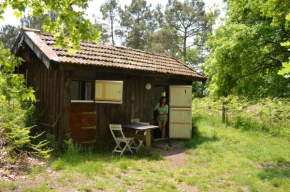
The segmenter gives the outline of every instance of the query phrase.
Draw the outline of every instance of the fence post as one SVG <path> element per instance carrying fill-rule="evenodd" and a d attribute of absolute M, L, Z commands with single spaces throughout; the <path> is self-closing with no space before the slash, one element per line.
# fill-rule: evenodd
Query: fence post
<path fill-rule="evenodd" d="M 225 104 L 223 101 L 222 103 L 222 123 L 226 123 L 225 122 L 226 113 L 225 115 L 226 112 L 225 108 Z"/>

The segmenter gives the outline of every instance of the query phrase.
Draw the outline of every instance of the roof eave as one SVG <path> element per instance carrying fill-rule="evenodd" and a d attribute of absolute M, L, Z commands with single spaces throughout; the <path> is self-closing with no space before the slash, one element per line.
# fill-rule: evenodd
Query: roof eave
<path fill-rule="evenodd" d="M 19 36 L 18 37 L 16 42 L 11 50 L 12 54 L 16 55 L 18 53 L 19 49 L 22 45 L 23 42 L 25 42 L 29 47 L 36 55 L 45 65 L 48 69 L 50 67 L 51 63 L 55 63 L 60 61 L 58 57 L 54 51 L 44 42 L 41 39 L 36 33 L 38 33 L 41 31 L 23 29 L 22 30 Z"/>

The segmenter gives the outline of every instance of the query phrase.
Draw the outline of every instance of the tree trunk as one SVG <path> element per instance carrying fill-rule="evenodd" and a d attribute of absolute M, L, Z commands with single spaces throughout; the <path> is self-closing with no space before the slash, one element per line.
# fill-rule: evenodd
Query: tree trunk
<path fill-rule="evenodd" d="M 187 29 L 185 29 L 185 31 L 183 39 L 183 53 L 184 61 L 186 61 L 186 55 L 187 57 L 186 49 L 187 43 L 186 45 L 187 35 Z"/>
<path fill-rule="evenodd" d="M 114 21 L 112 17 L 111 20 L 111 36 L 112 44 L 115 45 L 114 38 L 114 30 L 113 21 Z"/>

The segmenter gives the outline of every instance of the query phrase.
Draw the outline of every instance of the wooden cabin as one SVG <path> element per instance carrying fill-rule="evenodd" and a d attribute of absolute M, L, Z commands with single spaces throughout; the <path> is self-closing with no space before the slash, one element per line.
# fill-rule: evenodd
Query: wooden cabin
<path fill-rule="evenodd" d="M 191 86 L 193 81 L 205 81 L 206 78 L 174 58 L 162 55 L 124 47 L 103 45 L 87 42 L 80 43 L 81 49 L 74 54 L 69 54 L 67 50 L 55 47 L 55 40 L 52 36 L 33 29 L 23 29 L 12 51 L 16 55 L 22 57 L 24 61 L 19 70 L 25 75 L 27 86 L 32 87 L 36 90 L 36 113 L 39 123 L 56 124 L 55 130 L 47 130 L 55 133 L 60 144 L 69 134 L 76 143 L 106 145 L 113 141 L 109 129 L 109 124 L 129 123 L 131 119 L 138 118 L 143 122 L 155 123 L 153 114 L 154 108 L 162 95 L 166 96 L 170 108 L 169 113 L 168 133 L 170 138 L 191 138 L 191 110 L 192 90 Z"/>

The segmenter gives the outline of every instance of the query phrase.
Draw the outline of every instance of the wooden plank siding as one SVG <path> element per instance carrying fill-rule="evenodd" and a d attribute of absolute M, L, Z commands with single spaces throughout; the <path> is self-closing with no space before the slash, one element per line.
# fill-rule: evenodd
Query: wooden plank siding
<path fill-rule="evenodd" d="M 128 74 L 112 72 L 93 72 L 93 70 L 88 71 L 86 70 L 74 70 L 72 73 L 71 80 L 78 80 L 89 81 L 100 80 L 123 81 L 123 99 L 122 104 L 100 103 L 89 104 L 90 105 L 95 105 L 96 117 L 96 145 L 102 147 L 103 149 L 107 147 L 109 148 L 115 145 L 109 130 L 109 124 L 118 124 L 127 123 L 132 120 L 130 119 L 139 118 L 141 122 L 148 122 L 153 125 L 154 121 L 153 110 L 155 105 L 154 100 L 154 84 L 158 83 L 154 77 Z M 185 80 L 179 80 L 165 79 L 167 84 L 178 85 L 191 85 L 191 81 Z M 148 82 L 153 86 L 150 90 L 146 90 L 145 87 Z M 70 125 L 70 130 L 74 129 L 75 125 Z M 77 104 L 71 103 L 71 105 L 82 105 L 81 103 Z M 75 113 L 72 110 L 75 110 L 71 107 L 71 113 Z M 88 131 L 83 131 L 84 135 Z M 82 103 L 84 106 L 88 104 Z M 80 137 L 85 138 L 85 135 Z"/>
<path fill-rule="evenodd" d="M 35 105 L 36 105 L 36 109 L 35 113 L 37 118 L 38 123 L 42 129 L 49 133 L 53 133 L 57 135 L 58 143 L 62 144 L 69 132 L 69 116 L 70 94 L 69 85 L 70 87 L 70 81 L 69 72 L 63 70 L 57 69 L 47 69 L 45 65 L 41 61 L 37 60 L 32 60 L 24 63 L 25 72 L 28 68 L 27 86 L 34 88 L 37 101 Z M 56 122 L 59 115 L 60 115 L 57 125 L 54 130 L 46 126 L 40 124 L 53 124 Z"/>
<path fill-rule="evenodd" d="M 42 128 L 50 133 L 55 133 L 60 144 L 67 138 L 67 136 L 71 131 L 74 126 L 69 124 L 73 122 L 70 118 L 76 118 L 73 116 L 70 117 L 70 108 L 71 104 L 70 91 L 70 86 L 71 80 L 93 81 L 98 80 L 108 80 L 123 81 L 123 99 L 122 104 L 98 103 L 91 103 L 95 108 L 96 113 L 95 117 L 96 127 L 95 133 L 96 145 L 105 148 L 111 148 L 114 144 L 109 128 L 109 124 L 112 123 L 120 124 L 129 122 L 134 118 L 138 118 L 143 122 L 155 123 L 154 122 L 153 110 L 155 105 L 154 100 L 154 85 L 162 83 L 166 88 L 166 92 L 169 93 L 168 85 L 191 85 L 192 82 L 188 80 L 164 78 L 161 82 L 153 76 L 142 75 L 129 73 L 108 72 L 100 71 L 99 68 L 90 68 L 90 70 L 80 69 L 79 68 L 71 70 L 61 69 L 47 69 L 45 65 L 39 60 L 33 60 L 24 64 L 28 71 L 27 85 L 34 87 L 36 98 L 40 101 L 36 103 L 36 114 L 39 123 L 52 124 L 56 122 L 58 116 L 60 116 L 55 130 L 51 130 L 44 126 Z M 148 82 L 153 87 L 147 91 L 145 87 Z M 84 130 L 84 134 L 90 133 L 93 131 Z M 72 110 L 77 111 L 75 107 L 82 104 L 80 103 L 72 108 Z"/>
<path fill-rule="evenodd" d="M 142 76 L 137 76 L 122 74 L 112 73 L 108 73 L 96 72 L 96 80 L 110 80 L 123 81 L 123 100 L 122 104 L 118 104 L 96 103 L 96 124 L 97 128 L 96 135 L 97 145 L 102 146 L 110 146 L 113 142 L 109 128 L 109 124 L 117 124 L 126 123 L 130 122 L 132 118 L 139 118 L 141 121 L 146 122 L 153 123 L 153 105 L 154 89 L 148 90 L 145 89 L 145 85 L 148 83 L 154 84 L 154 78 L 150 77 Z"/>

